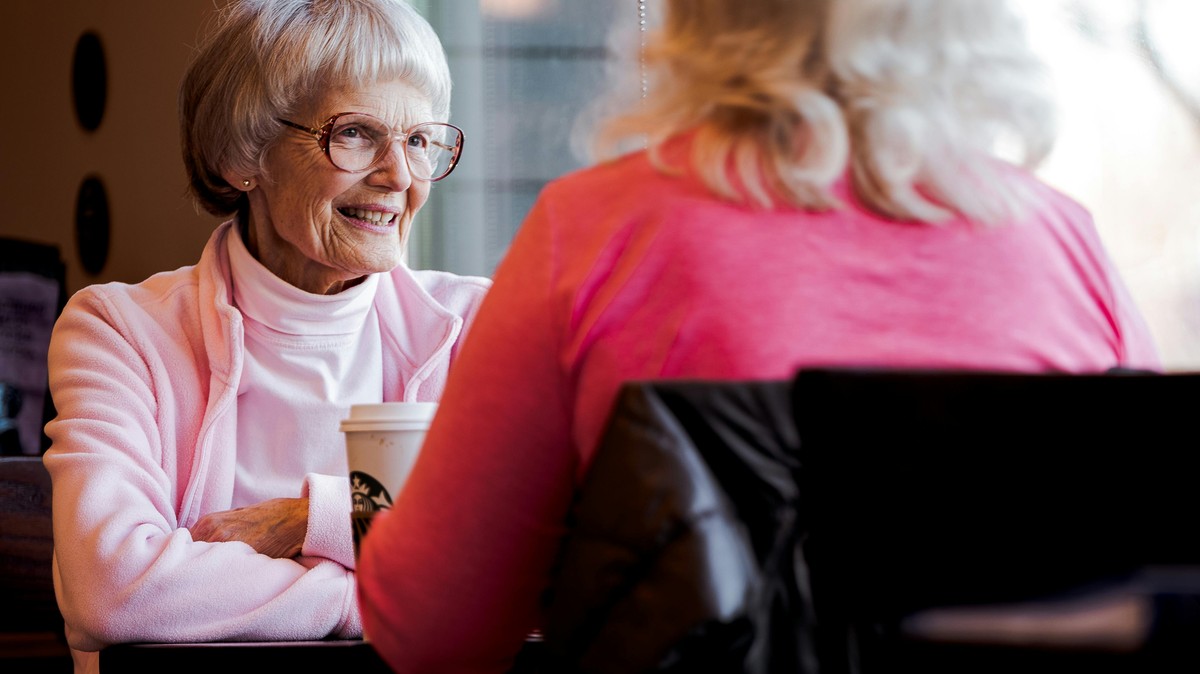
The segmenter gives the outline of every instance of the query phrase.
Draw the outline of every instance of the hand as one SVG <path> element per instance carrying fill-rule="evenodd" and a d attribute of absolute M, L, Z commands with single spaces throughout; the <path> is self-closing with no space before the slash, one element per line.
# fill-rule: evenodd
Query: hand
<path fill-rule="evenodd" d="M 276 558 L 291 558 L 300 554 L 307 529 L 308 498 L 276 498 L 250 506 L 206 514 L 191 528 L 192 540 L 211 542 L 240 541 L 248 544 L 261 554 Z"/>

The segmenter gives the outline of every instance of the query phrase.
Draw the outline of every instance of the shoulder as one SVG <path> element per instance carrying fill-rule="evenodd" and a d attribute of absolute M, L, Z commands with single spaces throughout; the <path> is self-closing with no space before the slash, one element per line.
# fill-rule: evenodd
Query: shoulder
<path fill-rule="evenodd" d="M 228 265 L 225 253 L 224 239 L 233 226 L 231 221 L 218 226 L 206 244 L 197 263 L 154 274 L 142 281 L 135 283 L 112 282 L 87 286 L 73 295 L 64 311 L 98 311 L 103 309 L 122 314 L 143 315 L 146 319 L 164 323 L 178 322 L 181 314 L 195 314 L 199 309 L 202 294 L 209 303 L 227 304 L 228 284 Z"/>
<path fill-rule="evenodd" d="M 204 352 L 205 326 L 221 322 L 220 315 L 229 315 L 227 267 L 223 260 L 223 236 L 228 230 L 228 223 L 216 230 L 202 253 L 199 263 L 157 273 L 138 283 L 112 282 L 87 286 L 72 295 L 55 327 L 55 333 L 72 334 L 74 338 L 62 337 L 64 347 L 70 352 L 75 337 L 116 348 L 124 342 L 144 354 L 181 350 L 188 354 Z"/>
<path fill-rule="evenodd" d="M 641 199 L 647 194 L 662 194 L 674 188 L 687 187 L 690 182 L 683 179 L 691 173 L 687 165 L 684 140 L 667 143 L 655 153 L 644 150 L 634 151 L 566 174 L 548 183 L 540 196 L 541 201 L 563 204 L 577 210 L 586 210 L 592 206 L 627 200 L 634 202 Z"/>
<path fill-rule="evenodd" d="M 623 238 L 639 228 L 648 236 L 666 223 L 688 221 L 696 211 L 709 211 L 717 201 L 696 175 L 688 161 L 688 142 L 686 138 L 669 141 L 655 151 L 639 150 L 569 173 L 547 183 L 540 193 L 522 229 L 533 229 L 533 239 L 544 239 L 554 251 L 601 245 L 611 237 Z"/>
<path fill-rule="evenodd" d="M 108 283 L 84 287 L 71 297 L 54 327 L 48 353 L 48 361 L 52 370 L 65 371 L 78 370 L 104 372 L 106 377 L 116 377 L 118 372 L 138 372 L 137 378 L 148 377 L 158 364 L 170 363 L 178 375 L 187 368 L 184 363 L 203 351 L 198 287 L 193 268 L 184 268 L 156 275 L 138 284 Z"/>
<path fill-rule="evenodd" d="M 1047 220 L 1076 227 L 1082 226 L 1086 229 L 1091 229 L 1094 223 L 1091 212 L 1078 200 L 1029 170 L 1003 162 L 996 162 L 994 165 L 997 175 L 1014 187 L 1034 219 Z"/>
<path fill-rule="evenodd" d="M 141 282 L 135 284 L 112 282 L 87 286 L 73 294 L 63 312 L 63 318 L 68 319 L 83 313 L 131 323 L 147 321 L 158 323 L 178 322 L 179 314 L 191 311 L 196 307 L 199 293 L 198 275 L 194 266 L 188 266 L 171 271 L 158 273 Z"/>

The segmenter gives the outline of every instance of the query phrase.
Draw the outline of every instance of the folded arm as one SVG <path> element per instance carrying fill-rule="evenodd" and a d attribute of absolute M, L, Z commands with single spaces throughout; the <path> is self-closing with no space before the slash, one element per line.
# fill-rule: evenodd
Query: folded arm
<path fill-rule="evenodd" d="M 300 502 L 268 505 L 204 517 L 191 516 L 201 533 L 196 537 L 188 527 L 187 504 L 195 503 L 188 484 L 228 480 L 204 443 L 199 413 L 189 422 L 186 407 L 206 405 L 207 390 L 189 390 L 178 381 L 205 381 L 204 365 L 185 342 L 170 350 L 172 340 L 136 330 L 97 293 L 77 293 L 55 329 L 50 356 L 51 386 L 59 417 L 46 428 L 54 444 L 44 460 L 52 476 L 57 594 L 74 648 L 92 651 L 111 643 L 145 641 L 281 640 L 360 636 L 353 571 L 325 557 L 289 557 L 301 526 Z M 265 532 L 272 517 L 285 531 Z M 145 345 L 168 345 L 157 351 Z M 279 550 L 267 544 L 274 537 Z"/>

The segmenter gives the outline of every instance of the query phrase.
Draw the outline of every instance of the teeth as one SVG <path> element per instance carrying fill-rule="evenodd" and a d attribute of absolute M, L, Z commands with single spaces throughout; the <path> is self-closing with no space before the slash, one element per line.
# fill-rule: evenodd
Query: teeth
<path fill-rule="evenodd" d="M 348 215 L 357 219 L 376 223 L 389 224 L 394 219 L 394 214 L 385 212 L 364 210 L 362 209 L 350 208 L 343 211 Z"/>

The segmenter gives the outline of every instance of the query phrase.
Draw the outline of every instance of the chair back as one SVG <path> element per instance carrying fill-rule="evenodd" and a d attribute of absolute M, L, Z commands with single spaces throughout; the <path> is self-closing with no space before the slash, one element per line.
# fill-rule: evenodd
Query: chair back
<path fill-rule="evenodd" d="M 4 597 L 4 608 L 0 613 L 0 671 L 11 673 L 30 671 L 44 672 L 71 671 L 71 658 L 63 634 L 63 621 L 55 599 L 51 568 L 53 550 L 50 477 L 39 457 L 0 457 L 0 597 Z"/>
<path fill-rule="evenodd" d="M 1194 407 L 1200 396 L 1200 375 L 1136 373 L 1044 374 L 830 369 L 799 372 L 792 399 L 804 466 L 800 483 L 810 528 L 804 547 L 811 574 L 815 610 L 822 625 L 820 659 L 824 672 L 934 670 L 928 663 L 897 662 L 897 627 L 904 616 L 935 607 L 1011 604 L 1088 591 L 1125 582 L 1147 567 L 1200 564 L 1200 539 L 1194 536 L 1195 482 L 1200 465 Z"/>
<path fill-rule="evenodd" d="M 0 455 L 40 455 L 49 448 L 49 440 L 42 430 L 45 423 L 55 416 L 55 408 L 48 390 L 47 353 L 52 328 L 66 301 L 65 266 L 56 245 L 0 237 Z"/>

